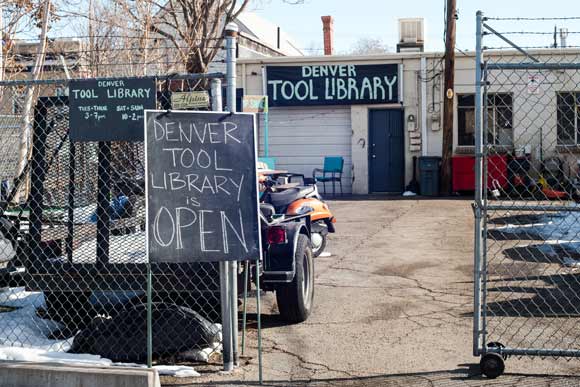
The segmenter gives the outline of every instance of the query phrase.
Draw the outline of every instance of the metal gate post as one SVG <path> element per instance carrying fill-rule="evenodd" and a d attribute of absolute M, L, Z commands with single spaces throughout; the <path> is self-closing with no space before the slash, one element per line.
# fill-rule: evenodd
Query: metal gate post
<path fill-rule="evenodd" d="M 223 357 L 223 365 L 224 371 L 229 371 L 233 370 L 234 360 L 232 345 L 232 329 L 231 322 L 232 322 L 230 301 L 231 301 L 229 294 L 230 292 L 229 266 L 228 262 L 219 262 L 220 282 L 220 298 L 222 321 L 222 335 Z M 212 111 L 222 111 L 223 109 L 221 85 L 221 80 L 216 78 L 211 80 L 212 102 Z"/>
<path fill-rule="evenodd" d="M 211 91 L 212 99 L 211 104 L 213 112 L 214 111 L 222 111 L 223 109 L 222 104 L 222 100 L 221 79 L 217 78 L 211 80 Z"/>
<path fill-rule="evenodd" d="M 235 23 L 230 23 L 225 27 L 226 43 L 226 66 L 227 88 L 227 104 L 229 112 L 234 113 L 237 111 L 236 96 L 236 54 L 238 27 Z M 229 276 L 231 319 L 231 335 L 233 354 L 234 365 L 238 365 L 238 310 L 237 281 L 238 269 L 237 261 L 231 261 L 226 263 Z"/>
<path fill-rule="evenodd" d="M 481 246 L 482 232 L 481 228 L 482 212 L 482 186 L 483 182 L 482 177 L 482 167 L 483 163 L 482 146 L 483 135 L 482 118 L 482 44 L 482 25 L 483 13 L 479 10 L 476 15 L 476 46 L 475 69 L 475 176 L 476 182 L 475 186 L 474 211 L 475 218 L 474 231 L 474 295 L 473 328 L 473 355 L 477 357 L 480 353 L 481 307 Z"/>
<path fill-rule="evenodd" d="M 238 111 L 236 104 L 236 51 L 238 35 L 238 26 L 234 23 L 229 23 L 226 27 L 226 75 L 228 84 L 227 87 L 227 97 L 228 109 L 230 113 L 234 113 Z M 234 364 L 238 365 L 238 261 L 232 261 L 228 263 L 230 287 L 230 298 L 232 338 L 232 347 Z"/>

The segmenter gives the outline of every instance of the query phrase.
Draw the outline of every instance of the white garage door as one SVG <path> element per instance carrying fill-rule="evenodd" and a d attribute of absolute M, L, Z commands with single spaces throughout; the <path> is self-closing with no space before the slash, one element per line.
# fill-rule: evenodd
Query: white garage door
<path fill-rule="evenodd" d="M 276 168 L 285 169 L 295 173 L 300 173 L 310 177 L 314 168 L 322 168 L 324 156 L 342 156 L 344 160 L 344 166 L 342 182 L 344 193 L 351 193 L 351 132 L 350 106 L 327 107 L 271 108 L 269 114 L 269 156 L 276 159 Z M 260 122 L 260 155 L 263 156 L 264 143 L 263 130 L 263 122 Z M 331 184 L 326 184 L 327 193 L 332 193 Z M 322 193 L 322 184 L 318 185 Z"/>

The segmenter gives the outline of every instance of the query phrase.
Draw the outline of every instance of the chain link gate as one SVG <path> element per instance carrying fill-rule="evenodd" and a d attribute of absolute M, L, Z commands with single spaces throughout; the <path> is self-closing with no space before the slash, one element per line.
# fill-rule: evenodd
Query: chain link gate
<path fill-rule="evenodd" d="M 0 269 L 3 275 L 0 287 L 0 347 L 27 347 L 51 351 L 97 354 L 117 362 L 146 362 L 149 347 L 155 359 L 166 364 L 181 361 L 220 362 L 221 352 L 220 275 L 218 265 L 213 263 L 177 264 L 152 264 L 152 343 L 147 342 L 147 266 L 145 228 L 144 157 L 142 142 L 73 142 L 69 140 L 68 80 L 6 81 L 0 83 L 0 127 L 2 131 L 0 145 L 1 210 L 0 225 Z M 172 92 L 208 89 L 210 80 L 222 78 L 222 74 L 191 74 L 156 78 L 158 109 L 172 109 Z M 221 103 L 221 89 L 216 81 L 218 92 L 213 91 Z"/>
<path fill-rule="evenodd" d="M 486 18 L 478 11 L 477 19 L 475 115 L 476 193 L 474 206 L 475 216 L 474 307 L 474 356 L 481 356 L 481 371 L 489 377 L 497 377 L 504 372 L 504 361 L 509 356 L 580 357 L 580 279 L 576 270 L 580 265 L 580 208 L 578 204 L 580 184 L 580 52 L 577 47 L 563 49 L 541 47 L 536 43 L 529 47 L 518 46 L 511 35 L 536 39 L 549 34 L 536 31 L 520 32 L 501 32 L 500 27 L 515 31 L 514 24 L 523 23 L 527 27 L 538 19 L 518 18 Z M 502 47 L 488 47 L 498 41 Z"/>

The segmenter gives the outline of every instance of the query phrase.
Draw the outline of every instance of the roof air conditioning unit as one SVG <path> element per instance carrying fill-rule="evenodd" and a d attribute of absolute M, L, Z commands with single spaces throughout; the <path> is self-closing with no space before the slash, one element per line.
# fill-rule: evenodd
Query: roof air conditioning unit
<path fill-rule="evenodd" d="M 397 46 L 398 52 L 405 51 L 423 51 L 424 43 L 424 18 L 404 18 L 398 20 L 399 26 L 399 42 Z"/>
<path fill-rule="evenodd" d="M 424 18 L 406 18 L 404 19 L 399 19 L 399 43 L 424 43 Z"/>

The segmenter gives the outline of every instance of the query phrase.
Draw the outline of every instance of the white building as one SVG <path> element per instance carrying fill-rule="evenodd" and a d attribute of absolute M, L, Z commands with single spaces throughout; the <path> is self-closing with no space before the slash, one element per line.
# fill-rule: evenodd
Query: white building
<path fill-rule="evenodd" d="M 402 192 L 411 179 L 414 156 L 442 156 L 443 53 L 410 52 L 359 57 L 347 56 L 292 57 L 243 59 L 238 62 L 238 80 L 246 95 L 269 95 L 269 156 L 276 159 L 278 168 L 311 175 L 313 168 L 321 168 L 324 156 L 341 156 L 345 159 L 344 180 L 345 192 L 360 194 L 379 192 Z M 489 75 L 495 77 L 489 88 L 490 141 L 499 153 L 512 154 L 526 146 L 533 162 L 549 155 L 556 155 L 572 164 L 576 162 L 574 153 L 580 150 L 579 118 L 580 74 L 574 71 L 564 75 L 555 71 L 503 70 Z M 474 131 L 475 52 L 457 54 L 454 93 L 454 154 L 474 157 Z M 541 61 L 564 62 L 576 61 L 580 53 L 578 49 L 542 49 L 531 53 Z M 492 61 L 520 62 L 525 59 L 519 52 L 485 52 Z M 260 122 L 260 155 L 263 155 L 264 135 L 264 122 Z"/>

